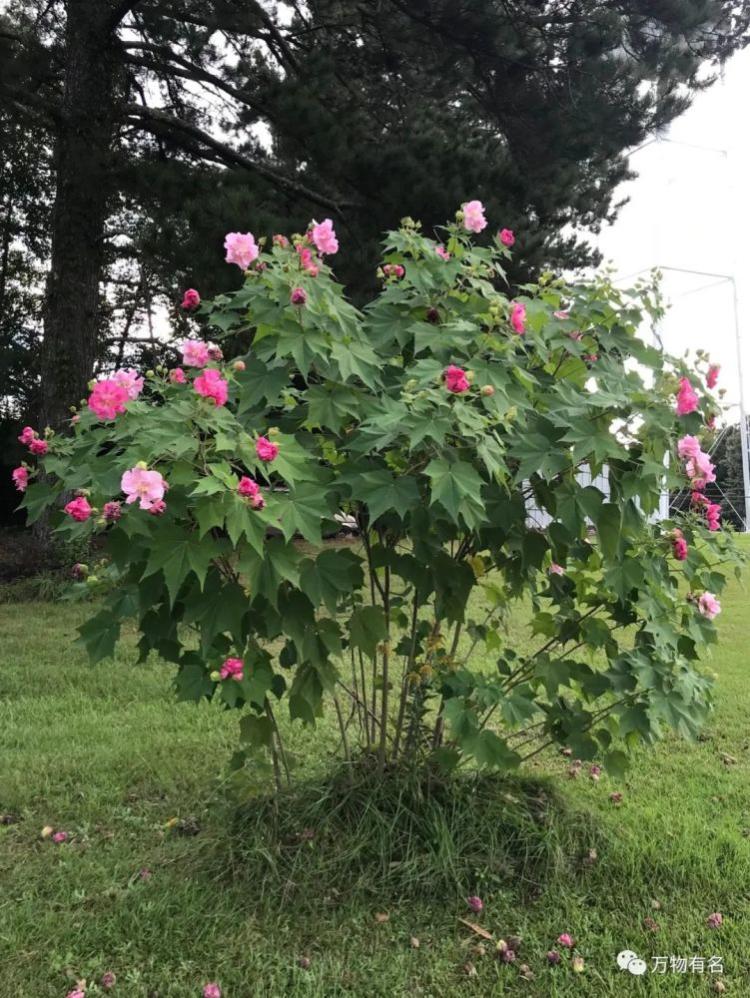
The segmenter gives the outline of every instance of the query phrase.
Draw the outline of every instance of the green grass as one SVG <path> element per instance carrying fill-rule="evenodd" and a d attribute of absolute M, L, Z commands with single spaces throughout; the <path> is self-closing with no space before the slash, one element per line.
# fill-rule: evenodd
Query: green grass
<path fill-rule="evenodd" d="M 295 788 L 274 803 L 261 777 L 239 811 L 228 803 L 224 781 L 227 760 L 236 743 L 238 717 L 211 706 L 174 705 L 170 688 L 171 668 L 161 663 L 135 666 L 132 635 L 112 662 L 91 669 L 70 645 L 85 609 L 51 604 L 0 605 L 3 650 L 0 683 L 0 811 L 20 820 L 0 829 L 0 998 L 53 998 L 65 995 L 77 977 L 93 982 L 107 969 L 118 974 L 114 994 L 126 998 L 191 998 L 207 980 L 219 980 L 226 997 L 524 995 L 535 996 L 710 995 L 709 975 L 667 973 L 638 979 L 616 970 L 615 954 L 628 947 L 648 960 L 655 955 L 721 955 L 728 994 L 750 996 L 750 768 L 747 595 L 736 584 L 724 600 L 720 645 L 710 665 L 719 673 L 716 712 L 698 745 L 670 739 L 638 757 L 624 784 L 567 779 L 567 762 L 554 752 L 538 758 L 522 780 L 466 779 L 454 785 L 416 786 L 399 776 L 384 790 L 366 771 L 324 779 L 333 769 L 331 731 L 289 730 L 292 749 L 303 762 Z M 487 907 L 477 920 L 496 937 L 522 936 L 517 965 L 502 966 L 458 918 L 471 918 L 463 898 L 480 893 Z M 587 968 L 576 976 L 568 964 L 548 969 L 543 955 L 563 930 L 575 936 Z M 70 831 L 73 839 L 60 847 L 40 838 L 44 824 Z M 704 921 L 713 910 L 724 914 L 723 928 L 712 932 Z M 625 794 L 618 809 L 607 798 L 617 788 Z M 519 964 L 529 964 L 535 979 L 523 979 Z M 656 933 L 643 926 L 648 915 L 659 924 Z M 592 847 L 599 858 L 590 866 L 583 861 Z M 513 633 L 522 640 L 524 623 L 516 620 Z"/>

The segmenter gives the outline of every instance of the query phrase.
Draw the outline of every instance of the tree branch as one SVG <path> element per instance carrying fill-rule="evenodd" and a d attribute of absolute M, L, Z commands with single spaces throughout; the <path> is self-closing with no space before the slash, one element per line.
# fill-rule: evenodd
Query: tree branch
<path fill-rule="evenodd" d="M 121 0 L 115 6 L 106 22 L 106 29 L 108 33 L 114 31 L 131 10 L 141 1 L 139 0 Z"/>
<path fill-rule="evenodd" d="M 129 104 L 121 108 L 125 119 L 156 135 L 167 135 L 174 141 L 179 142 L 180 135 L 215 152 L 224 164 L 238 166 L 264 177 L 279 189 L 289 192 L 340 215 L 343 208 L 358 207 L 356 202 L 336 200 L 310 189 L 304 184 L 287 177 L 226 145 L 199 127 L 180 120 L 161 110 Z"/>

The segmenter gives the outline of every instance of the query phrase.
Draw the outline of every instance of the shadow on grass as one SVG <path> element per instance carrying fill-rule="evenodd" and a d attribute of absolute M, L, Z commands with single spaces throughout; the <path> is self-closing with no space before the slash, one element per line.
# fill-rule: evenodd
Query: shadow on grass
<path fill-rule="evenodd" d="M 434 898 L 511 888 L 516 897 L 534 900 L 548 883 L 574 876 L 602 836 L 592 816 L 571 810 L 549 783 L 535 779 L 489 776 L 438 777 L 391 771 L 384 777 L 370 768 L 360 767 L 334 775 L 329 781 L 303 785 L 275 797 L 260 798 L 231 815 L 226 835 L 205 844 L 201 860 L 217 878 L 229 878 L 234 887 L 246 882 L 254 901 L 315 908 L 322 901 L 377 898 L 380 903 Z"/>

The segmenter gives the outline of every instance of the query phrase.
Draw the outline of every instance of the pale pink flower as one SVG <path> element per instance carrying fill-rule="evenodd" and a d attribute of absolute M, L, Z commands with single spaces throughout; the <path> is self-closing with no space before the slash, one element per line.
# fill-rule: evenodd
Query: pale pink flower
<path fill-rule="evenodd" d="M 125 407 L 128 400 L 128 393 L 124 388 L 112 379 L 103 379 L 95 383 L 88 401 L 88 407 L 99 419 L 106 420 L 115 419 L 117 415 L 125 412 Z"/>
<path fill-rule="evenodd" d="M 67 503 L 64 508 L 65 512 L 78 522 L 84 522 L 89 519 L 92 513 L 92 508 L 85 497 L 80 496 Z"/>
<path fill-rule="evenodd" d="M 445 248 L 442 244 L 438 244 L 435 249 L 436 253 L 439 257 L 445 261 L 449 261 L 451 259 L 451 255 Z"/>
<path fill-rule="evenodd" d="M 66 998 L 86 998 L 84 991 L 79 989 L 74 989 L 67 994 Z"/>
<path fill-rule="evenodd" d="M 132 368 L 117 370 L 112 376 L 112 380 L 126 391 L 129 400 L 136 400 L 144 387 L 144 379 Z"/>
<path fill-rule="evenodd" d="M 598 361 L 598 354 L 591 353 L 589 354 L 585 354 L 584 357 L 585 360 L 591 363 Z"/>
<path fill-rule="evenodd" d="M 553 316 L 559 320 L 567 320 L 569 317 L 569 311 L 565 310 L 557 310 L 553 312 Z"/>
<path fill-rule="evenodd" d="M 43 456 L 47 454 L 49 447 L 47 441 L 40 438 L 38 438 L 31 441 L 29 445 L 29 449 L 32 454 L 39 456 Z"/>
<path fill-rule="evenodd" d="M 282 248 L 288 248 L 289 244 L 289 241 L 287 237 L 281 234 L 274 234 L 272 238 L 273 244 Z"/>
<path fill-rule="evenodd" d="M 18 437 L 18 441 L 24 446 L 28 446 L 38 437 L 38 433 L 31 426 L 25 426 Z"/>
<path fill-rule="evenodd" d="M 182 308 L 189 311 L 197 308 L 201 302 L 201 298 L 199 293 L 197 290 L 190 288 L 185 291 L 181 305 Z"/>
<path fill-rule="evenodd" d="M 574 943 L 573 939 L 569 933 L 563 933 L 558 936 L 557 943 L 561 946 L 568 948 L 574 948 Z"/>
<path fill-rule="evenodd" d="M 690 414 L 698 408 L 698 397 L 693 389 L 689 379 L 682 377 L 679 383 L 679 388 L 677 394 L 676 413 L 680 416 Z"/>
<path fill-rule="evenodd" d="M 501 958 L 502 962 L 507 963 L 511 963 L 515 962 L 516 958 L 516 954 L 514 950 L 508 948 L 503 950 L 501 954 Z"/>
<path fill-rule="evenodd" d="M 474 913 L 479 913 L 483 910 L 484 906 L 483 902 L 481 898 L 477 896 L 469 896 L 466 900 L 468 906 Z"/>
<path fill-rule="evenodd" d="M 29 476 L 29 470 L 21 465 L 13 470 L 12 477 L 15 487 L 20 492 L 25 492 L 28 486 Z"/>
<path fill-rule="evenodd" d="M 295 287 L 290 294 L 290 301 L 292 305 L 299 306 L 304 306 L 307 301 L 307 292 L 301 287 Z"/>
<path fill-rule="evenodd" d="M 565 571 L 564 567 L 556 563 L 552 562 L 550 565 L 548 570 L 549 574 L 564 575 Z"/>
<path fill-rule="evenodd" d="M 252 497 L 256 495 L 261 491 L 258 485 L 253 479 L 248 476 L 242 476 L 239 481 L 237 488 L 237 491 L 240 496 L 247 497 Z"/>
<path fill-rule="evenodd" d="M 153 504 L 163 499 L 167 487 L 167 483 L 159 472 L 136 466 L 123 474 L 121 481 L 121 487 L 126 496 L 126 503 L 130 504 L 138 502 L 141 509 L 150 510 Z"/>
<path fill-rule="evenodd" d="M 481 201 L 477 200 L 473 200 L 462 204 L 463 218 L 463 225 L 466 230 L 473 233 L 480 233 L 487 225 L 487 221 L 484 215 L 484 207 Z"/>
<path fill-rule="evenodd" d="M 102 515 L 107 522 L 115 522 L 120 519 L 122 514 L 120 501 L 109 501 L 103 505 Z"/>
<path fill-rule="evenodd" d="M 185 373 L 181 367 L 178 367 L 169 371 L 169 381 L 174 384 L 185 384 L 187 379 Z"/>
<path fill-rule="evenodd" d="M 207 368 L 194 380 L 194 388 L 197 393 L 204 397 L 213 399 L 216 406 L 221 406 L 225 405 L 228 397 L 228 382 L 222 378 L 218 370 L 211 368 Z"/>
<path fill-rule="evenodd" d="M 678 454 L 681 459 L 695 459 L 701 452 L 700 442 L 696 436 L 686 435 L 678 441 Z"/>
<path fill-rule="evenodd" d="M 231 678 L 237 681 L 242 681 L 243 677 L 243 670 L 244 664 L 242 659 L 236 658 L 227 658 L 221 667 L 220 674 L 222 680 Z"/>
<path fill-rule="evenodd" d="M 515 242 L 515 236 L 512 230 L 505 228 L 499 232 L 498 237 L 502 244 L 507 247 L 512 247 Z"/>
<path fill-rule="evenodd" d="M 275 459 L 279 451 L 279 446 L 269 440 L 264 436 L 260 436 L 256 442 L 256 454 L 261 461 L 269 463 Z"/>
<path fill-rule="evenodd" d="M 56 844 L 61 844 L 67 841 L 69 836 L 67 832 L 63 831 L 58 831 L 52 835 L 52 841 Z"/>
<path fill-rule="evenodd" d="M 707 483 L 715 482 L 716 478 L 715 473 L 715 467 L 711 461 L 709 455 L 704 452 L 699 450 L 697 455 L 686 462 L 685 469 L 688 478 L 692 479 L 694 488 L 704 488 Z"/>
<path fill-rule="evenodd" d="M 162 515 L 166 510 L 167 506 L 164 500 L 160 499 L 156 499 L 151 505 L 148 511 L 151 515 Z"/>
<path fill-rule="evenodd" d="M 217 983 L 212 982 L 206 984 L 203 989 L 203 998 L 222 998 L 222 993 L 221 989 Z"/>
<path fill-rule="evenodd" d="M 202 341 L 189 339 L 182 342 L 180 346 L 183 364 L 190 366 L 202 368 L 206 366 L 210 358 L 208 344 Z"/>
<path fill-rule="evenodd" d="M 220 346 L 212 342 L 207 342 L 207 349 L 209 358 L 214 361 L 221 361 L 223 358 L 223 352 Z"/>
<path fill-rule="evenodd" d="M 525 333 L 526 309 L 522 303 L 514 303 L 511 307 L 509 320 L 512 327 L 517 334 L 521 335 Z"/>
<path fill-rule="evenodd" d="M 720 365 L 711 365 L 708 370 L 706 381 L 707 387 L 712 390 L 717 384 L 720 371 L 721 370 Z"/>
<path fill-rule="evenodd" d="M 719 601 L 711 592 L 705 592 L 698 598 L 698 607 L 700 614 L 712 621 L 721 611 L 721 606 Z"/>
<path fill-rule="evenodd" d="M 225 261 L 230 264 L 236 264 L 243 270 L 247 270 L 252 262 L 259 256 L 259 249 L 252 233 L 245 233 L 233 232 L 226 235 L 224 245 L 226 252 Z"/>
<path fill-rule="evenodd" d="M 687 543 L 683 537 L 676 537 L 673 542 L 673 553 L 675 558 L 680 561 L 686 560 L 688 553 L 688 547 Z"/>
<path fill-rule="evenodd" d="M 582 341 L 583 337 L 583 333 L 579 331 L 573 331 L 568 334 L 569 338 L 574 341 L 578 342 Z"/>
<path fill-rule="evenodd" d="M 385 264 L 381 267 L 386 277 L 394 277 L 401 280 L 405 274 L 405 268 L 399 264 Z"/>
<path fill-rule="evenodd" d="M 334 229 L 332 220 L 329 218 L 323 220 L 323 222 L 313 224 L 310 234 L 312 240 L 318 251 L 321 255 L 326 254 L 331 255 L 338 252 L 339 246 Z"/>
<path fill-rule="evenodd" d="M 450 365 L 444 370 L 445 386 L 449 392 L 457 394 L 467 392 L 470 388 L 470 384 L 463 369 L 454 365 Z"/>
<path fill-rule="evenodd" d="M 714 912 L 709 915 L 706 920 L 708 926 L 713 929 L 717 928 L 721 926 L 723 922 L 723 918 L 722 914 L 718 912 Z"/>

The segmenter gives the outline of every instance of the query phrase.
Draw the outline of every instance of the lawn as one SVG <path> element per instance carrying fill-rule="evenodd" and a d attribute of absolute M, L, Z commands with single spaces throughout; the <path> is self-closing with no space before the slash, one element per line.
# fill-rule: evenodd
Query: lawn
<path fill-rule="evenodd" d="M 78 978 L 88 980 L 87 996 L 102 993 L 95 983 L 105 970 L 117 974 L 114 994 L 126 998 L 191 998 L 209 981 L 220 981 L 225 998 L 269 996 L 527 995 L 531 996 L 708 995 L 719 975 L 672 971 L 638 978 L 617 970 L 616 953 L 627 948 L 642 957 L 722 957 L 727 994 L 750 995 L 750 758 L 747 594 L 733 583 L 719 620 L 721 644 L 708 665 L 719 674 L 715 714 L 697 745 L 670 739 L 638 757 L 623 783 L 567 777 L 569 761 L 555 753 L 539 756 L 524 778 L 509 781 L 465 779 L 460 787 L 417 800 L 406 788 L 373 794 L 365 776 L 326 788 L 331 743 L 326 730 L 289 732 L 299 765 L 294 790 L 272 806 L 260 775 L 239 812 L 227 797 L 227 762 L 236 743 L 237 716 L 212 707 L 173 704 L 170 667 L 158 662 L 136 666 L 132 634 L 112 662 L 91 668 L 71 642 L 86 608 L 50 603 L 0 605 L 3 658 L 0 674 L 0 811 L 10 823 L 0 826 L 0 998 L 63 998 Z M 586 966 L 576 975 L 567 954 L 555 968 L 544 957 L 562 931 L 573 935 Z M 495 959 L 495 941 L 520 936 L 515 964 Z M 44 825 L 68 831 L 70 840 L 58 846 L 40 836 Z M 463 899 L 481 894 L 486 910 L 474 917 Z M 460 920 L 475 921 L 493 937 L 486 940 Z M 708 914 L 722 912 L 722 927 L 708 928 Z M 523 641 L 525 624 L 515 620 L 515 638 Z M 624 794 L 620 807 L 609 802 L 613 790 Z"/>

